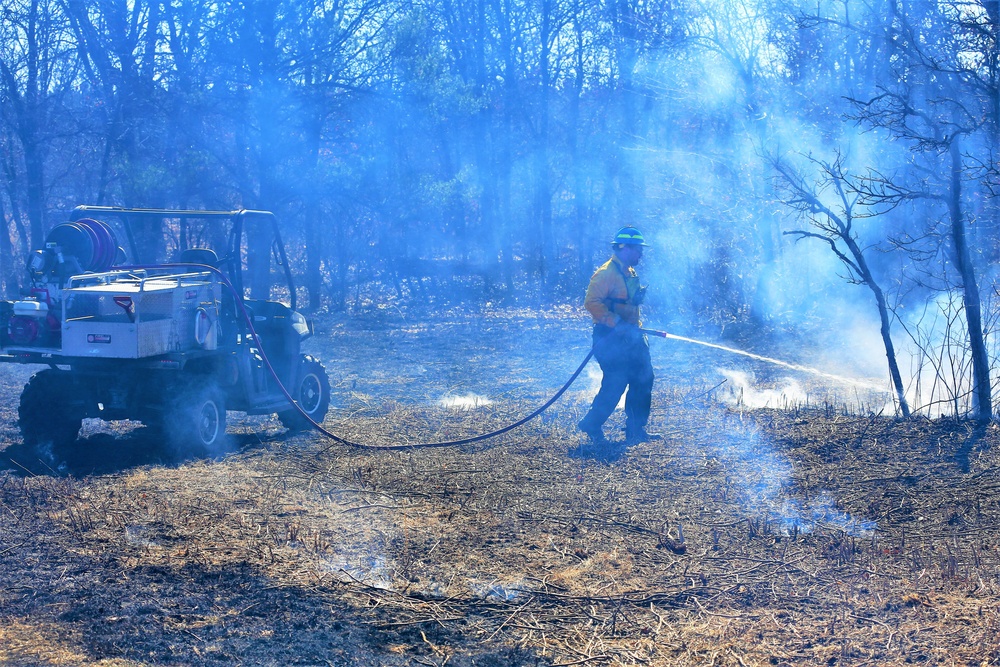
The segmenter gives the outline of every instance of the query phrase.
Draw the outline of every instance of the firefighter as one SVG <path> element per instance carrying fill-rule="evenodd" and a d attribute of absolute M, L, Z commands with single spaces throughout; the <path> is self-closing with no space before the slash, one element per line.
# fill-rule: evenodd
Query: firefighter
<path fill-rule="evenodd" d="M 659 434 L 649 433 L 646 428 L 649 417 L 654 376 L 647 339 L 640 329 L 640 309 L 647 288 L 641 286 L 635 267 L 640 261 L 646 244 L 640 231 L 628 225 L 619 230 L 612 241 L 612 257 L 593 274 L 586 293 L 585 306 L 593 318 L 593 351 L 603 373 L 600 389 L 588 413 L 578 424 L 594 445 L 610 445 L 603 432 L 603 425 L 615 409 L 623 393 L 628 390 L 625 403 L 626 425 L 626 445 L 662 439 Z"/>

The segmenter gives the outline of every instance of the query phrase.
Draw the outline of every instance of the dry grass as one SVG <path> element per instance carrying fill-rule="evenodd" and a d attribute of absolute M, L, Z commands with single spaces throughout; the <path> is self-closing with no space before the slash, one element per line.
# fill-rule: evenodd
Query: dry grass
<path fill-rule="evenodd" d="M 301 664 L 306 665 L 987 665 L 1000 663 L 1000 478 L 993 429 L 977 435 L 960 423 L 891 420 L 827 410 L 747 411 L 721 406 L 710 390 L 719 380 L 716 366 L 734 360 L 662 344 L 655 351 L 659 378 L 653 424 L 667 439 L 606 455 L 579 452 L 574 424 L 588 405 L 586 381 L 544 417 L 507 436 L 475 446 L 433 450 L 369 451 L 332 445 L 311 434 L 286 439 L 275 420 L 235 419 L 230 429 L 234 452 L 215 461 L 175 461 L 135 428 L 88 426 L 78 457 L 51 471 L 13 442 L 12 411 L 24 375 L 19 368 L 4 375 L 6 459 L 16 461 L 0 478 L 0 663 L 15 665 Z M 562 383 L 586 352 L 585 324 L 556 314 L 543 319 L 526 312 L 513 317 L 455 318 L 432 325 L 379 319 L 331 321 L 312 349 L 330 367 L 338 405 L 325 425 L 349 439 L 380 445 L 464 436 L 505 424 L 531 409 Z M 494 402 L 466 411 L 441 407 L 439 398 L 471 392 Z M 952 457 L 977 436 L 967 473 Z"/>

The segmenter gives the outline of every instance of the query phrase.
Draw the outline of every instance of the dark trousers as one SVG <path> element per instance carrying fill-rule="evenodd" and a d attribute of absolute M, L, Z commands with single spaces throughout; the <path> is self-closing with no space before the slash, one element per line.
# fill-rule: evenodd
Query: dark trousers
<path fill-rule="evenodd" d="M 580 427 L 587 432 L 599 429 L 614 411 L 623 393 L 627 390 L 625 409 L 628 431 L 645 429 L 649 418 L 654 376 L 647 339 L 643 335 L 624 336 L 614 329 L 597 324 L 594 329 L 594 354 L 603 372 L 601 387 L 588 413 L 580 423 Z"/>

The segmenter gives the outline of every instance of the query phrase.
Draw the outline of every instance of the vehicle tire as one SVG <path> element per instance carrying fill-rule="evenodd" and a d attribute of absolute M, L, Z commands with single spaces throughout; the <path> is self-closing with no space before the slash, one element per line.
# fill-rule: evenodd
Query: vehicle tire
<path fill-rule="evenodd" d="M 53 369 L 46 369 L 34 374 L 23 389 L 18 409 L 18 422 L 25 445 L 30 447 L 49 446 L 56 448 L 72 445 L 76 440 L 83 420 L 83 402 L 80 389 L 75 378 L 70 372 Z"/>
<path fill-rule="evenodd" d="M 179 396 L 172 400 L 167 407 L 163 424 L 170 444 L 179 454 L 200 456 L 219 453 L 224 449 L 226 422 L 225 394 L 214 382 L 202 381 L 184 386 L 178 390 Z"/>
<path fill-rule="evenodd" d="M 303 412 L 315 423 L 322 424 L 330 405 L 330 384 L 326 370 L 320 362 L 311 356 L 303 355 L 300 362 L 295 385 L 288 388 L 290 393 L 295 400 L 301 410 L 291 409 L 278 413 L 279 420 L 288 429 L 294 431 L 302 430 L 311 427 L 310 422 L 303 416 Z"/>

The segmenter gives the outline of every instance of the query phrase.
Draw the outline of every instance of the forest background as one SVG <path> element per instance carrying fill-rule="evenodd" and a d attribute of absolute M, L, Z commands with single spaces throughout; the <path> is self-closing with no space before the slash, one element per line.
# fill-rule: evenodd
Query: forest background
<path fill-rule="evenodd" d="M 677 331 L 757 341 L 794 335 L 807 349 L 849 359 L 858 373 L 877 373 L 895 388 L 893 411 L 992 417 L 998 374 L 996 281 L 1000 231 L 997 203 L 1000 103 L 997 0 L 948 1 L 908 0 L 242 0 L 3 0 L 0 23 L 0 288 L 11 299 L 24 287 L 26 257 L 75 205 L 274 210 L 282 221 L 304 302 L 313 311 L 368 307 L 425 308 L 503 303 L 539 307 L 576 302 L 617 227 L 636 224 L 653 245 L 643 265 L 652 321 Z"/>

